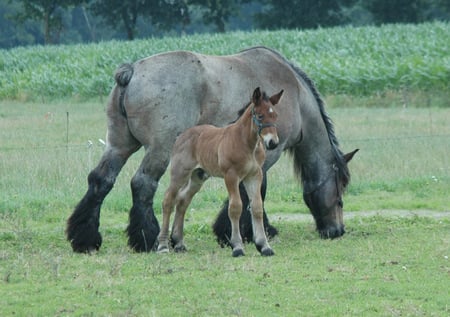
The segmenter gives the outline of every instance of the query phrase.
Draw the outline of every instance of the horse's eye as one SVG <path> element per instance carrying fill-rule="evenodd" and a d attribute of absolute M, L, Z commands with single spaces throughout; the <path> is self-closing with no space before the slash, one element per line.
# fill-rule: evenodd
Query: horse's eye
<path fill-rule="evenodd" d="M 343 199 L 339 199 L 337 202 L 338 206 L 341 208 L 343 208 L 344 204 L 342 200 Z"/>
<path fill-rule="evenodd" d="M 259 113 L 257 117 L 259 119 L 257 120 L 261 120 L 264 119 L 264 115 L 260 114 Z"/>

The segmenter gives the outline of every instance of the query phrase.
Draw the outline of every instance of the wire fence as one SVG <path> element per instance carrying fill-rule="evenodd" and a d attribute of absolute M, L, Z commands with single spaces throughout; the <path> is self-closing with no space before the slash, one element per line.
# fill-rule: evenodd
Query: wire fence
<path fill-rule="evenodd" d="M 25 151 L 52 150 L 65 149 L 73 151 L 76 150 L 83 151 L 87 151 L 92 150 L 96 148 L 105 148 L 106 143 L 103 139 L 99 139 L 96 141 L 88 140 L 84 143 L 71 143 L 51 145 L 39 145 L 21 146 L 17 146 L 1 147 L 2 151 Z M 383 142 L 408 140 L 411 141 L 417 140 L 436 139 L 444 139 L 445 142 L 447 142 L 446 146 L 450 147 L 450 134 L 429 134 L 425 135 L 420 135 L 398 136 L 382 137 L 360 138 L 345 138 L 339 139 L 341 143 L 346 143 Z"/>

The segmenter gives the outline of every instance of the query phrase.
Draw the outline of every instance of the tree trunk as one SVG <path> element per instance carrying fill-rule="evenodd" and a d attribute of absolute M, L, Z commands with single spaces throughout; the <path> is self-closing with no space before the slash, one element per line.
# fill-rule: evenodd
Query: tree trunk
<path fill-rule="evenodd" d="M 122 11 L 122 20 L 123 20 L 127 35 L 127 39 L 131 41 L 134 40 L 134 27 L 135 23 L 131 23 L 134 21 L 130 21 L 130 20 L 127 13 L 127 9 L 125 7 Z"/>
<path fill-rule="evenodd" d="M 81 8 L 84 18 L 86 22 L 86 24 L 88 28 L 90 36 L 92 42 L 95 42 L 95 34 L 91 25 L 89 19 L 87 15 L 86 10 L 84 5 L 82 5 Z"/>
<path fill-rule="evenodd" d="M 49 18 L 50 20 L 50 14 L 47 12 L 45 12 L 44 19 L 44 44 L 47 45 L 51 44 L 50 29 L 50 23 Z"/>

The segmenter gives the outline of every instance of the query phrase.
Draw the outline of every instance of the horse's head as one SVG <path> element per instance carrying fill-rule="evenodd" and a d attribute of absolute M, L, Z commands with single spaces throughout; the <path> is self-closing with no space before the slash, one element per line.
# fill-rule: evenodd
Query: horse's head
<path fill-rule="evenodd" d="M 258 134 L 262 139 L 266 148 L 270 150 L 275 148 L 279 145 L 279 140 L 276 127 L 276 122 L 278 115 L 276 111 L 274 106 L 277 105 L 283 93 L 283 90 L 273 96 L 269 97 L 263 92 L 262 94 L 259 87 L 254 90 L 252 98 L 252 119 L 255 125 L 258 130 Z"/>
<path fill-rule="evenodd" d="M 343 155 L 341 161 L 337 162 L 326 168 L 328 171 L 325 177 L 317 182 L 310 188 L 305 190 L 303 194 L 304 200 L 314 216 L 318 232 L 322 238 L 336 238 L 341 236 L 345 233 L 343 217 L 343 203 L 342 196 L 349 182 L 350 177 L 347 164 L 358 150 L 358 148 L 352 152 Z"/>

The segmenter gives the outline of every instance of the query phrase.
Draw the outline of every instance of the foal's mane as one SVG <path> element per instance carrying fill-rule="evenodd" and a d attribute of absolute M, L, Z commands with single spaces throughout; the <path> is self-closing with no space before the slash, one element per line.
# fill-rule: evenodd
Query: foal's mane
<path fill-rule="evenodd" d="M 238 112 L 237 114 L 238 114 L 237 118 L 233 121 L 229 123 L 234 123 L 244 114 L 248 107 L 252 104 L 252 100 L 251 100 L 245 104 Z M 268 101 L 269 99 L 269 98 L 265 91 L 262 91 L 262 98 L 264 101 Z"/>
<path fill-rule="evenodd" d="M 313 95 L 318 105 L 320 113 L 327 131 L 328 137 L 334 157 L 339 179 L 342 180 L 344 190 L 350 181 L 350 174 L 343 154 L 339 147 L 339 143 L 334 131 L 334 125 L 331 119 L 328 115 L 325 109 L 325 103 L 317 89 L 313 80 L 301 69 L 296 65 L 288 60 L 278 52 L 276 50 L 263 46 L 259 46 L 243 50 L 242 52 L 254 49 L 265 49 L 271 52 L 290 66 L 294 73 L 299 79 L 301 81 L 305 82 Z M 294 157 L 295 162 L 294 166 L 297 172 L 301 173 L 301 164 L 296 152 L 295 147 L 288 149 Z"/>

